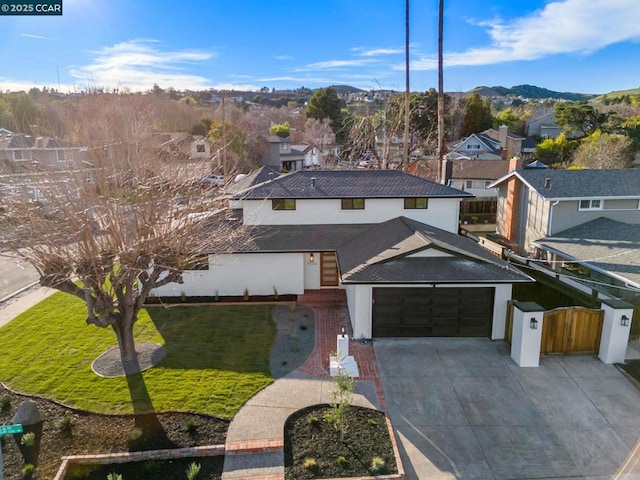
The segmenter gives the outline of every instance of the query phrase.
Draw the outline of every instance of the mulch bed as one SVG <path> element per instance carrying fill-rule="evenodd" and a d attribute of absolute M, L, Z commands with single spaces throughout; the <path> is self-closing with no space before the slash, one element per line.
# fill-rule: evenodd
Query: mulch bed
<path fill-rule="evenodd" d="M 285 426 L 285 478 L 289 480 L 372 476 L 397 473 L 397 467 L 393 447 L 387 427 L 385 415 L 379 411 L 361 407 L 351 406 L 346 413 L 348 430 L 341 443 L 340 436 L 333 424 L 323 420 L 324 415 L 331 407 L 327 405 L 317 405 L 300 410 L 289 417 Z M 381 460 L 377 469 L 371 468 L 375 457 Z"/>
<path fill-rule="evenodd" d="M 263 303 L 287 303 L 296 302 L 297 295 L 250 295 L 246 298 L 243 296 L 189 296 L 182 297 L 178 296 L 152 297 L 148 298 L 144 305 L 148 306 L 160 305 L 199 304 L 223 304 L 236 303 L 240 304 Z"/>
<path fill-rule="evenodd" d="M 0 408 L 0 424 L 10 423 L 18 406 L 27 399 L 34 401 L 43 420 L 43 429 L 36 476 L 39 480 L 49 480 L 53 478 L 60 466 L 62 456 L 96 454 L 224 444 L 229 421 L 204 415 L 180 413 L 166 413 L 136 418 L 131 415 L 102 415 L 75 410 L 44 399 L 23 396 L 12 392 L 0 386 L 0 407 L 7 403 L 3 399 L 8 398 L 9 407 L 5 409 Z M 22 480 L 23 458 L 17 443 L 20 439 L 19 434 L 16 439 L 6 436 L 2 438 L 4 469 L 4 480 Z M 198 480 L 219 478 L 223 470 L 220 464 L 218 472 L 205 475 L 205 471 L 212 471 L 208 461 L 216 457 L 209 457 L 205 462 L 205 458 L 194 460 L 203 465 Z M 184 471 L 188 467 L 176 464 L 176 471 L 181 472 L 177 477 L 165 476 L 163 468 L 162 478 L 186 478 Z M 61 426 L 68 417 L 72 426 L 67 432 Z M 146 477 L 130 474 L 122 477 L 126 480 Z M 142 425 L 142 435 L 136 439 L 138 429 Z M 195 427 L 191 432 L 187 429 L 192 423 Z M 115 471 L 112 465 L 108 473 Z M 106 475 L 98 478 L 105 479 Z"/>

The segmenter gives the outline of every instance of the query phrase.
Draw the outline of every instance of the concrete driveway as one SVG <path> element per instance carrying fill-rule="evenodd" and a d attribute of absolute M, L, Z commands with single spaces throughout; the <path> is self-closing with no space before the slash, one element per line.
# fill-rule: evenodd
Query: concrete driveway
<path fill-rule="evenodd" d="M 599 479 L 613 479 L 640 438 L 640 391 L 613 366 L 604 364 L 593 356 L 545 357 L 538 368 L 520 368 L 512 361 L 507 344 L 486 339 L 423 338 L 419 339 L 375 339 L 374 347 L 387 405 L 398 439 L 407 479 Z"/>

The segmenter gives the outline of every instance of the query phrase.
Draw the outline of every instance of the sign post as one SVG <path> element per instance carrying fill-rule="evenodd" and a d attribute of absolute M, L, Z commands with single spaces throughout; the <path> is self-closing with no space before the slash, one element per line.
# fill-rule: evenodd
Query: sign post
<path fill-rule="evenodd" d="M 0 425 L 0 438 L 6 435 L 21 433 L 23 433 L 23 424 L 16 424 L 14 425 Z M 4 467 L 2 453 L 2 449 L 0 444 L 0 480 L 3 480 L 4 477 L 3 472 Z"/>

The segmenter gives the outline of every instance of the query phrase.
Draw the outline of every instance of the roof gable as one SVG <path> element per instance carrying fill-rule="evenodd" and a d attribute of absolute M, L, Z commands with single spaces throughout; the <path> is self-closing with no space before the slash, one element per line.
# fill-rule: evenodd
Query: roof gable
<path fill-rule="evenodd" d="M 491 188 L 499 185 L 511 178 L 516 177 L 533 189 L 541 196 L 546 199 L 593 198 L 620 197 L 618 198 L 640 197 L 640 169 L 583 169 L 579 170 L 533 169 L 521 169 L 513 171 L 490 185 Z"/>
<path fill-rule="evenodd" d="M 258 185 L 237 195 L 234 199 L 245 199 L 254 200 L 280 198 L 311 199 L 352 198 L 397 198 L 414 197 L 451 198 L 472 197 L 473 195 L 432 181 L 395 170 L 345 170 L 343 171 L 299 171 L 278 177 L 272 181 Z"/>
<path fill-rule="evenodd" d="M 507 269 L 507 264 L 489 253 L 472 240 L 404 217 L 399 217 L 379 224 L 338 248 L 338 260 L 343 281 L 362 282 L 396 281 L 407 282 L 425 282 L 428 277 L 442 281 L 449 276 L 450 281 L 460 281 L 464 278 L 470 281 L 526 281 L 529 278 L 517 271 Z M 449 271 L 432 268 L 436 265 L 449 265 L 453 268 Z M 430 249 L 438 250 L 439 254 L 420 254 Z M 482 270 L 488 275 L 483 278 Z M 475 270 L 478 275 L 471 274 Z M 400 274 L 404 268 L 405 274 Z"/>

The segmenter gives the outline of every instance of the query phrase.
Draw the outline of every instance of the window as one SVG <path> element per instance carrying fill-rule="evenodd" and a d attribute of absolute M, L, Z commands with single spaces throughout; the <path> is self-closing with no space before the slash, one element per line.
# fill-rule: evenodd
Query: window
<path fill-rule="evenodd" d="M 602 210 L 602 201 L 599 199 L 584 199 L 579 201 L 579 211 L 596 210 Z"/>
<path fill-rule="evenodd" d="M 205 145 L 203 144 L 197 144 L 196 147 L 196 152 L 199 153 L 205 153 Z"/>
<path fill-rule="evenodd" d="M 467 189 L 472 188 L 473 188 L 473 181 L 471 180 L 467 180 L 465 186 Z"/>
<path fill-rule="evenodd" d="M 404 209 L 428 209 L 428 199 L 425 197 L 418 197 L 414 198 L 404 198 Z"/>
<path fill-rule="evenodd" d="M 290 151 L 290 149 L 291 147 L 289 142 L 281 142 L 280 145 L 280 151 L 287 152 L 285 151 Z"/>
<path fill-rule="evenodd" d="M 24 161 L 28 160 L 27 152 L 23 150 L 15 150 L 13 151 L 14 161 Z"/>
<path fill-rule="evenodd" d="M 67 163 L 67 159 L 66 152 L 63 150 L 58 150 L 56 151 L 57 157 L 57 163 Z"/>
<path fill-rule="evenodd" d="M 365 209 L 365 200 L 362 198 L 349 198 L 341 200 L 341 206 L 342 210 L 346 210 Z"/>
<path fill-rule="evenodd" d="M 296 210 L 296 204 L 295 199 L 272 199 L 272 210 Z"/>
<path fill-rule="evenodd" d="M 484 188 L 487 189 L 488 189 L 492 182 L 490 180 L 486 180 L 484 184 Z"/>

